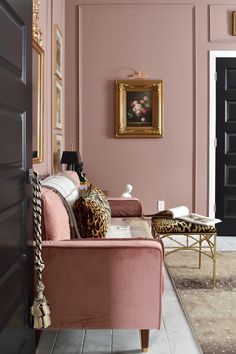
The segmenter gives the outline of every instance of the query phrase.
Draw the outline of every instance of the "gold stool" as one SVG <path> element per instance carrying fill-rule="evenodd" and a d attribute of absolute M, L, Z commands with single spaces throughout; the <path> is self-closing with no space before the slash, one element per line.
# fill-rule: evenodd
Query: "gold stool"
<path fill-rule="evenodd" d="M 165 256 L 171 254 L 180 250 L 192 250 L 198 252 L 199 256 L 199 270 L 201 267 L 201 255 L 204 254 L 212 259 L 213 263 L 213 289 L 216 285 L 216 243 L 217 231 L 214 226 L 210 225 L 201 225 L 189 222 L 179 219 L 175 219 L 171 218 L 154 216 L 152 219 L 152 233 L 153 237 L 160 240 L 164 240 L 166 238 L 173 242 L 173 246 L 169 247 L 165 247 Z M 185 236 L 186 243 L 182 241 L 177 239 L 176 236 Z"/>

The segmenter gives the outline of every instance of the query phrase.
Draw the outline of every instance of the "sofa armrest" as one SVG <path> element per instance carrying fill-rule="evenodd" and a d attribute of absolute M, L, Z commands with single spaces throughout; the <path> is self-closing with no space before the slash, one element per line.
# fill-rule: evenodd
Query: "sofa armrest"
<path fill-rule="evenodd" d="M 51 307 L 52 328 L 88 328 L 92 329 L 119 328 L 159 328 L 161 317 L 161 302 L 163 282 L 163 255 L 162 248 L 159 242 L 149 239 L 126 239 L 122 240 L 110 239 L 99 240 L 91 239 L 66 241 L 44 241 L 42 251 L 45 268 L 44 275 L 45 293 Z"/>
<path fill-rule="evenodd" d="M 142 205 L 138 198 L 108 198 L 108 200 L 111 210 L 111 217 L 138 217 L 142 216 Z"/>

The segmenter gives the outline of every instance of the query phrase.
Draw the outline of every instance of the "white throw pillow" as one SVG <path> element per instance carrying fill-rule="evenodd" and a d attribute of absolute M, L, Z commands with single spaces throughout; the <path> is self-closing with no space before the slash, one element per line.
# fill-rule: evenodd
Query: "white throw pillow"
<path fill-rule="evenodd" d="M 59 175 L 48 176 L 45 180 L 42 181 L 42 186 L 47 186 L 52 188 L 56 190 L 64 197 L 68 204 L 72 207 L 74 203 L 79 197 L 79 185 L 75 183 L 72 179 L 65 176 Z"/>

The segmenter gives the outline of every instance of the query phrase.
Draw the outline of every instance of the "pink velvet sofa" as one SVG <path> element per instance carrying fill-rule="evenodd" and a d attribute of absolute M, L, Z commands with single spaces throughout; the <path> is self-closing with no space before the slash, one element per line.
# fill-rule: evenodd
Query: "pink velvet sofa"
<path fill-rule="evenodd" d="M 44 221 L 44 238 L 42 250 L 42 254 L 45 265 L 43 276 L 46 297 L 49 302 L 51 310 L 51 325 L 48 329 L 140 329 L 142 351 L 148 351 L 148 341 L 149 329 L 159 329 L 161 321 L 163 278 L 163 251 L 159 242 L 142 234 L 142 230 L 136 232 L 135 238 L 71 239 L 68 215 L 58 195 L 52 190 L 44 187 L 42 189 L 42 201 Z M 76 176 L 70 173 L 69 177 L 79 186 L 79 181 Z"/>

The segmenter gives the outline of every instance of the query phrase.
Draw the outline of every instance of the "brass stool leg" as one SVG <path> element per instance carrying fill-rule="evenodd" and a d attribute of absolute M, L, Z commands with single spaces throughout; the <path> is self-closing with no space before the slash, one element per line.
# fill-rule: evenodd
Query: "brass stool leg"
<path fill-rule="evenodd" d="M 214 241 L 212 242 L 214 242 L 213 251 L 213 288 L 215 288 L 216 284 L 216 232 L 213 236 Z"/>
<path fill-rule="evenodd" d="M 200 233 L 199 238 L 199 270 L 201 267 L 201 256 L 202 258 L 201 247 L 202 237 L 200 236 L 202 236 Z"/>

